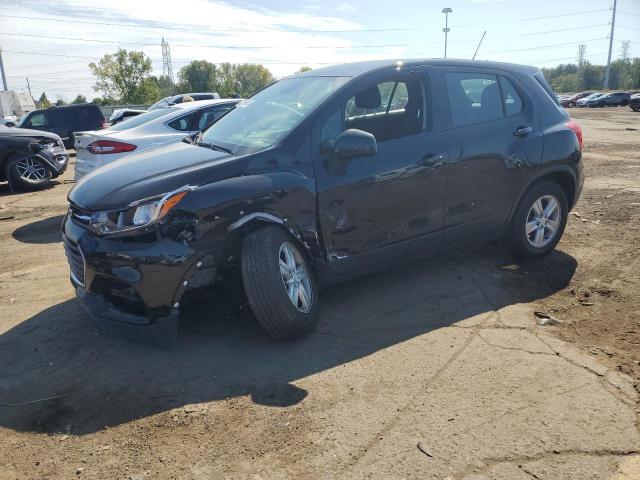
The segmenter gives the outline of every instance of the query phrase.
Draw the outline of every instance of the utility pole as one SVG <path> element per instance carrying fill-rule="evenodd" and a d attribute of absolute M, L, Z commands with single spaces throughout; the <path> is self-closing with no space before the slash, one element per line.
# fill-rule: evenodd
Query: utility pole
<path fill-rule="evenodd" d="M 7 82 L 5 73 L 4 68 L 2 56 L 2 49 L 0 46 L 0 74 L 2 78 L 3 88 L 4 92 L 8 90 Z"/>
<path fill-rule="evenodd" d="M 604 77 L 603 87 L 606 89 L 608 88 L 610 71 L 610 67 L 612 51 L 614 35 L 616 8 L 617 0 L 614 0 L 613 7 L 613 11 L 611 23 L 610 40 L 609 44 L 608 59 Z"/>
<path fill-rule="evenodd" d="M 443 28 L 443 32 L 445 33 L 445 38 L 444 57 L 446 60 L 447 56 L 447 51 L 448 31 L 449 33 L 450 29 L 448 26 L 448 13 L 452 13 L 452 9 L 448 7 L 442 9 L 442 13 L 446 14 L 445 15 L 445 28 Z"/>
<path fill-rule="evenodd" d="M 26 79 L 28 87 L 28 90 L 31 97 L 33 99 L 32 93 L 31 91 L 30 84 L 28 76 L 27 75 Z"/>

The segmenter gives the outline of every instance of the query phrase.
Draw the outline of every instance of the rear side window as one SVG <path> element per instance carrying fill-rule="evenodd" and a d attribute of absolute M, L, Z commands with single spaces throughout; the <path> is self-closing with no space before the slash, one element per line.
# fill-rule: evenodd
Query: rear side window
<path fill-rule="evenodd" d="M 200 116 L 200 111 L 194 111 L 194 112 L 178 118 L 172 121 L 167 124 L 169 127 L 179 131 L 183 131 L 185 132 L 189 131 L 198 130 L 198 120 Z"/>
<path fill-rule="evenodd" d="M 503 103 L 497 76 L 488 74 L 455 72 L 447 72 L 445 77 L 451 109 L 453 126 L 462 126 L 499 119 L 503 116 Z"/>
<path fill-rule="evenodd" d="M 522 111 L 523 102 L 519 94 L 511 82 L 511 81 L 504 77 L 500 76 L 500 82 L 502 94 L 505 115 L 509 116 L 516 115 Z"/>

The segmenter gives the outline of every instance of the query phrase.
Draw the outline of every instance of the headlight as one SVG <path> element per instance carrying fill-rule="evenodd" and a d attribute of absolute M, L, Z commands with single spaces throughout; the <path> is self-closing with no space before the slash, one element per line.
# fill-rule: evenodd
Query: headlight
<path fill-rule="evenodd" d="M 122 210 L 95 212 L 91 215 L 90 228 L 92 232 L 98 235 L 108 235 L 146 228 L 157 223 L 162 219 L 191 191 L 195 190 L 197 187 L 188 185 L 163 195 L 145 199 L 131 203 L 126 208 Z"/>

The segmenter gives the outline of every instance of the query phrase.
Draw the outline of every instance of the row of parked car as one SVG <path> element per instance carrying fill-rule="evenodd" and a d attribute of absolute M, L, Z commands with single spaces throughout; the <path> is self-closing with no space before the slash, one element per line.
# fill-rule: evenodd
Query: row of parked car
<path fill-rule="evenodd" d="M 237 103 L 238 99 L 221 99 L 217 93 L 194 93 L 163 98 L 147 110 L 120 109 L 113 112 L 110 122 L 106 122 L 100 108 L 92 104 L 71 105 L 31 111 L 16 124 L 9 123 L 0 127 L 0 180 L 8 181 L 12 189 L 33 190 L 44 187 L 52 179 L 62 174 L 67 168 L 69 157 L 66 149 L 75 148 L 77 153 L 75 177 L 76 181 L 97 168 L 132 153 L 182 140 L 186 135 L 194 135 L 206 128 Z"/>
<path fill-rule="evenodd" d="M 573 94 L 559 95 L 557 97 L 561 105 L 566 108 L 581 107 L 594 107 L 617 106 L 628 106 L 634 111 L 640 111 L 640 92 L 636 91 L 626 92 L 596 92 L 588 91 Z"/>
<path fill-rule="evenodd" d="M 69 208 L 62 225 L 63 242 L 76 295 L 100 326 L 147 340 L 175 338 L 181 306 L 192 292 L 211 292 L 216 286 L 245 291 L 248 304 L 268 334 L 282 341 L 310 333 L 318 318 L 321 288 L 371 271 L 429 255 L 461 243 L 502 239 L 516 255 L 531 259 L 546 255 L 560 240 L 570 211 L 583 188 L 582 129 L 560 105 L 539 69 L 511 64 L 449 60 L 380 61 L 331 66 L 282 79 L 245 100 L 219 99 L 183 103 L 150 110 L 105 130 L 75 134 L 80 179 L 69 194 Z"/>

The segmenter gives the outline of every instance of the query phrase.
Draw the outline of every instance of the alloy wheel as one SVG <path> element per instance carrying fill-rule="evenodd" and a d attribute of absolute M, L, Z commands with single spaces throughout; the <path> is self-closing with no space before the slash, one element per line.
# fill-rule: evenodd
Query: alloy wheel
<path fill-rule="evenodd" d="M 297 310 L 303 313 L 307 313 L 311 310 L 312 302 L 312 290 L 310 278 L 304 260 L 298 250 L 289 242 L 283 242 L 280 247 L 279 252 L 279 262 L 281 277 L 288 297 Z"/>
<path fill-rule="evenodd" d="M 558 231 L 561 221 L 561 211 L 560 202 L 552 195 L 544 195 L 536 200 L 531 207 L 528 213 L 525 225 L 525 231 L 527 239 L 530 245 L 536 248 L 543 248 L 553 241 Z"/>
<path fill-rule="evenodd" d="M 46 177 L 47 172 L 45 167 L 42 164 L 42 163 L 33 157 L 27 157 L 20 160 L 16 163 L 16 167 L 17 171 L 21 178 L 28 180 L 33 180 L 37 181 L 44 180 Z"/>

